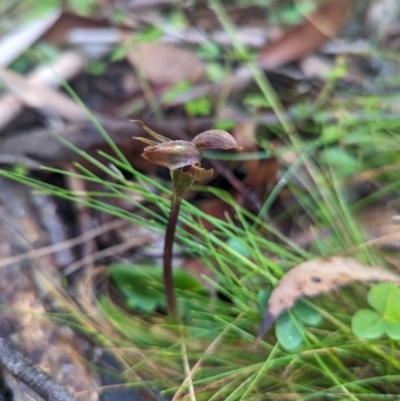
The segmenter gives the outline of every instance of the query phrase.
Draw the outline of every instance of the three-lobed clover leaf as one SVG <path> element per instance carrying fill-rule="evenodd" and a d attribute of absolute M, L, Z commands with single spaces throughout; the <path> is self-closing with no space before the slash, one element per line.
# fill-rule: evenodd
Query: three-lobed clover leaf
<path fill-rule="evenodd" d="M 359 337 L 367 339 L 376 339 L 385 334 L 396 340 L 400 340 L 400 290 L 394 283 L 384 283 L 373 286 L 368 294 L 368 302 L 373 309 L 361 309 L 352 317 L 352 327 L 353 333 Z"/>

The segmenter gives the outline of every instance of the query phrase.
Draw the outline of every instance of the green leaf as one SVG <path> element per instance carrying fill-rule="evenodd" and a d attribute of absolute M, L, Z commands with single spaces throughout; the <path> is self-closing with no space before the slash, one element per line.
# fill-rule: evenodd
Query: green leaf
<path fill-rule="evenodd" d="M 391 322 L 389 321 L 385 321 L 385 331 L 388 336 L 395 340 L 400 340 L 400 324 Z"/>
<path fill-rule="evenodd" d="M 191 116 L 197 116 L 195 115 L 201 116 L 205 116 L 210 114 L 211 110 L 211 104 L 210 99 L 206 98 L 200 98 L 186 103 L 184 107 L 186 112 Z"/>
<path fill-rule="evenodd" d="M 353 155 L 346 151 L 340 148 L 336 147 L 330 147 L 321 152 L 319 159 L 320 163 L 330 165 L 340 177 L 348 177 L 356 174 L 359 169 L 359 163 Z"/>
<path fill-rule="evenodd" d="M 28 168 L 25 166 L 17 164 L 13 164 L 15 165 L 12 165 L 11 170 L 12 171 L 20 175 L 27 176 L 28 176 L 29 172 L 30 172 Z"/>
<path fill-rule="evenodd" d="M 93 14 L 95 9 L 96 4 L 96 0 L 68 0 L 69 5 L 73 10 L 75 13 L 83 15 L 88 16 Z"/>
<path fill-rule="evenodd" d="M 145 266 L 140 266 L 140 267 L 130 263 L 121 263 L 119 264 L 114 264 L 110 265 L 109 270 L 109 274 L 112 280 L 122 284 L 135 283 L 139 280 L 143 280 L 158 281 L 157 277 L 161 278 L 161 270 L 159 267 Z"/>
<path fill-rule="evenodd" d="M 368 294 L 368 301 L 372 308 L 381 313 L 385 320 L 394 321 L 400 321 L 399 310 L 400 312 L 400 290 L 395 284 L 391 283 L 382 283 L 376 285 L 372 287 Z"/>
<path fill-rule="evenodd" d="M 214 82 L 221 82 L 224 78 L 225 74 L 225 70 L 223 66 L 217 63 L 208 63 L 206 66 L 206 74 L 209 79 Z"/>
<path fill-rule="evenodd" d="M 288 313 L 285 313 L 277 319 L 276 326 L 276 335 L 279 342 L 283 348 L 289 351 L 295 350 L 297 348 L 301 345 L 303 341 L 303 337 L 305 333 L 305 329 L 303 323 Z"/>
<path fill-rule="evenodd" d="M 154 43 L 160 40 L 164 35 L 164 33 L 162 29 L 157 27 L 151 27 L 147 29 L 145 29 L 136 34 L 134 38 L 134 43 Z"/>
<path fill-rule="evenodd" d="M 39 42 L 34 46 L 34 50 L 38 51 L 48 62 L 54 61 L 59 57 L 60 53 L 60 49 L 57 47 L 48 43 L 44 42 Z"/>
<path fill-rule="evenodd" d="M 172 11 L 171 12 L 168 16 L 168 20 L 169 24 L 170 24 L 177 29 L 183 30 L 184 29 L 188 26 L 188 20 L 184 13 L 180 10 L 177 9 Z"/>
<path fill-rule="evenodd" d="M 122 291 L 126 298 L 126 306 L 132 309 L 137 309 L 144 312 L 148 313 L 152 313 L 156 310 L 158 306 L 164 307 L 165 303 L 164 296 L 160 293 L 156 292 L 150 288 L 144 288 L 139 285 L 135 286 L 123 286 Z"/>
<path fill-rule="evenodd" d="M 189 82 L 185 81 L 182 81 L 170 88 L 169 88 L 163 92 L 162 97 L 162 101 L 163 103 L 167 103 L 172 101 L 179 96 L 190 90 L 192 86 Z"/>
<path fill-rule="evenodd" d="M 221 129 L 227 131 L 228 131 L 232 130 L 235 126 L 236 124 L 234 120 L 224 119 L 220 119 L 215 122 L 215 128 L 217 129 Z"/>
<path fill-rule="evenodd" d="M 221 51 L 219 46 L 214 42 L 205 42 L 199 46 L 199 48 L 197 52 L 197 55 L 201 58 L 209 60 L 214 60 L 220 57 L 221 55 Z"/>
<path fill-rule="evenodd" d="M 86 68 L 87 72 L 88 72 L 93 75 L 99 75 L 97 76 L 104 74 L 107 68 L 107 64 L 102 61 L 96 60 L 94 60 L 89 63 Z"/>
<path fill-rule="evenodd" d="M 317 326 L 322 323 L 322 318 L 321 314 L 312 308 L 302 301 L 298 301 L 300 302 L 297 302 L 294 308 L 294 312 L 296 315 L 298 317 L 305 323 L 311 326 Z"/>
<path fill-rule="evenodd" d="M 385 322 L 381 316 L 377 312 L 367 309 L 360 309 L 352 318 L 352 330 L 355 335 L 362 338 L 371 339 L 375 339 L 380 337 L 384 333 L 385 329 Z"/>
<path fill-rule="evenodd" d="M 204 289 L 204 287 L 192 274 L 185 270 L 181 269 L 178 269 L 173 272 L 173 276 L 174 284 L 175 288 L 183 290 L 195 290 Z"/>
<path fill-rule="evenodd" d="M 226 244 L 236 252 L 241 254 L 242 256 L 246 257 L 250 257 L 251 253 L 249 248 L 248 247 L 245 243 L 245 242 L 240 240 L 236 238 L 229 238 Z"/>
<path fill-rule="evenodd" d="M 247 106 L 251 106 L 255 108 L 270 108 L 271 106 L 270 104 L 263 94 L 257 93 L 250 93 L 244 96 L 243 103 Z"/>
<path fill-rule="evenodd" d="M 124 297 L 128 308 L 135 309 L 148 313 L 154 312 L 158 307 L 165 308 L 165 299 L 162 281 L 162 274 L 160 268 L 148 267 L 140 267 L 130 264 L 115 264 L 110 266 L 109 271 L 110 277 Z"/>
<path fill-rule="evenodd" d="M 136 309 L 148 313 L 154 312 L 158 308 L 166 309 L 166 301 L 164 292 L 163 273 L 161 267 L 138 266 L 126 263 L 120 264 L 112 264 L 109 269 L 110 278 L 126 300 L 126 306 L 131 309 Z M 194 290 L 197 293 L 206 291 L 205 287 L 190 273 L 185 270 L 178 269 L 173 272 L 175 288 L 184 291 L 192 291 L 189 295 L 191 298 L 194 294 Z"/>
<path fill-rule="evenodd" d="M 268 300 L 270 296 L 272 291 L 269 289 L 262 289 L 264 290 L 260 290 L 257 295 L 257 301 L 259 310 L 261 314 L 266 310 L 268 302 Z"/>
<path fill-rule="evenodd" d="M 129 50 L 128 46 L 127 46 L 123 44 L 117 44 L 112 50 L 110 56 L 110 61 L 115 62 L 115 61 L 119 61 L 125 58 L 126 57 Z"/>

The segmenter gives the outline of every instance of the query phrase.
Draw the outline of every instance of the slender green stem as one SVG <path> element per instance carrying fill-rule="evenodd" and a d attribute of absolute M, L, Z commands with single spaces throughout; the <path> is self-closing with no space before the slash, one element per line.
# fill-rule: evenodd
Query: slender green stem
<path fill-rule="evenodd" d="M 166 230 L 164 247 L 163 266 L 164 283 L 167 303 L 167 309 L 169 315 L 173 316 L 175 312 L 175 306 L 176 302 L 174 288 L 172 266 L 172 254 L 176 228 L 181 202 L 181 198 L 174 193 L 172 200 L 171 211 Z"/>

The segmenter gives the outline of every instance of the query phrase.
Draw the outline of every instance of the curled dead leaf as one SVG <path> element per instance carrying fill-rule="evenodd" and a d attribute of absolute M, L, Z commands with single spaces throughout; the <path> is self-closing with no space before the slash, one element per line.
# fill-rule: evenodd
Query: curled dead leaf
<path fill-rule="evenodd" d="M 263 316 L 258 335 L 258 341 L 262 338 L 281 314 L 293 306 L 296 300 L 305 296 L 315 296 L 355 281 L 364 282 L 383 281 L 400 282 L 400 275 L 389 272 L 380 268 L 367 266 L 352 258 L 340 257 L 333 257 L 324 259 L 322 258 L 312 260 L 301 264 L 293 268 L 285 275 L 274 289 L 269 299 L 268 304 Z"/>

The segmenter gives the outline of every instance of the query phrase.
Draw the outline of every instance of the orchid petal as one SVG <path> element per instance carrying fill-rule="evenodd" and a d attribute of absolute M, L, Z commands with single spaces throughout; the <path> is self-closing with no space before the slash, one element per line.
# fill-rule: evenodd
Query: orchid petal
<path fill-rule="evenodd" d="M 208 130 L 197 135 L 191 142 L 199 149 L 232 149 L 241 150 L 237 142 L 228 132 L 221 130 Z"/>
<path fill-rule="evenodd" d="M 195 164 L 200 163 L 201 159 L 201 153 L 192 143 L 181 140 L 174 141 L 170 141 L 166 143 L 157 144 L 156 146 L 151 146 L 144 148 L 144 152 L 142 156 L 153 163 L 166 167 L 172 170 Z"/>
<path fill-rule="evenodd" d="M 213 175 L 214 171 L 213 169 L 207 170 L 203 168 L 193 165 L 189 166 L 182 169 L 182 173 L 190 177 L 194 180 L 196 181 L 200 181 L 209 178 Z"/>
<path fill-rule="evenodd" d="M 166 142 L 170 142 L 171 140 L 159 134 L 152 130 L 148 127 L 140 120 L 131 120 L 129 121 L 134 122 L 140 124 L 143 129 L 144 130 L 153 137 L 157 139 L 158 141 L 162 143 Z"/>
<path fill-rule="evenodd" d="M 152 146 L 156 146 L 160 143 L 147 139 L 148 138 L 137 137 L 133 137 L 132 139 L 140 141 L 147 144 L 148 145 Z"/>

